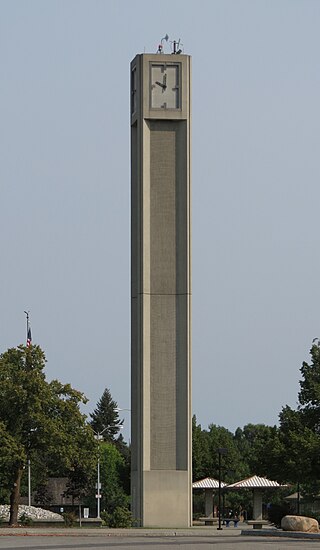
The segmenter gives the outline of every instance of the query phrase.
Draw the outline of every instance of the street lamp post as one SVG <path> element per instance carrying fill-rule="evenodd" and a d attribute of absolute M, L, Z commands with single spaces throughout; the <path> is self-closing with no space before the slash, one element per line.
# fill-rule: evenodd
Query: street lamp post
<path fill-rule="evenodd" d="M 28 458 L 27 462 L 28 474 L 28 506 L 31 506 L 31 461 L 30 457 L 31 441 L 31 435 L 32 433 L 37 431 L 37 428 L 31 428 L 29 432 L 28 449 Z"/>
<path fill-rule="evenodd" d="M 100 432 L 93 432 L 95 433 L 95 437 L 98 442 L 98 452 L 97 473 L 97 491 L 96 495 L 97 501 L 97 518 L 100 519 L 100 504 L 101 494 L 100 490 L 101 486 L 100 481 L 100 440 L 103 439 L 102 436 L 103 432 L 108 428 L 106 427 Z"/>
<path fill-rule="evenodd" d="M 96 495 L 97 501 L 97 518 L 100 519 L 100 507 L 101 493 L 100 472 L 100 444 L 99 442 L 103 439 L 102 435 L 104 432 L 108 427 L 107 425 L 101 432 L 94 432 L 95 434 L 95 438 L 98 442 L 99 447 L 98 450 L 97 474 L 97 491 Z"/>
<path fill-rule="evenodd" d="M 30 508 L 31 504 L 31 462 L 29 457 L 28 459 L 28 505 Z"/>
<path fill-rule="evenodd" d="M 97 518 L 100 519 L 100 501 L 101 497 L 100 488 L 100 446 L 98 452 L 99 452 L 97 468 L 97 496 L 96 494 L 97 502 Z"/>
<path fill-rule="evenodd" d="M 102 434 L 107 430 L 109 426 L 107 426 L 100 432 L 94 432 L 95 436 L 95 438 L 98 442 L 99 447 L 98 450 L 97 474 L 97 491 L 96 495 L 97 501 L 97 518 L 100 519 L 100 507 L 101 493 L 100 472 L 100 444 L 99 442 L 103 439 Z M 118 408 L 113 409 L 117 412 L 124 411 L 130 411 L 130 409 Z M 123 426 L 120 426 L 119 429 L 123 429 Z"/>
<path fill-rule="evenodd" d="M 219 490 L 218 494 L 219 498 L 219 524 L 217 529 L 220 530 L 224 529 L 221 526 L 221 501 L 222 503 L 221 496 L 221 457 L 222 455 L 226 455 L 228 451 L 226 448 L 218 448 L 219 464 Z"/>

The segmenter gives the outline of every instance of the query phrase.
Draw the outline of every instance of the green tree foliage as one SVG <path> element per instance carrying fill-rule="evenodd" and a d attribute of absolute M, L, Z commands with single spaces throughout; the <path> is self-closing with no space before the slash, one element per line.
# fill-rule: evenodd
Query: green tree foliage
<path fill-rule="evenodd" d="M 10 494 L 8 479 L 11 479 L 12 475 L 11 471 L 12 469 L 12 463 L 20 461 L 24 463 L 26 456 L 23 448 L 7 430 L 4 422 L 0 420 L 0 502 L 4 502 L 8 501 Z"/>
<path fill-rule="evenodd" d="M 193 471 L 194 481 L 207 477 L 219 479 L 219 449 L 226 449 L 226 454 L 221 455 L 221 480 L 225 483 L 231 483 L 244 477 L 250 473 L 249 467 L 247 463 L 243 458 L 237 440 L 232 432 L 223 427 L 212 424 L 209 425 L 208 430 L 203 430 L 197 422 L 194 415 L 192 424 L 193 428 Z M 225 505 L 235 511 L 239 511 L 244 508 L 248 510 L 251 495 L 230 491 L 225 494 Z M 194 504 L 196 513 L 202 508 L 202 516 L 204 511 L 204 505 L 203 494 L 195 494 Z M 215 505 L 218 505 L 218 494 L 216 491 L 215 498 Z"/>
<path fill-rule="evenodd" d="M 73 389 L 69 384 L 65 385 L 56 380 L 48 383 L 44 375 L 45 356 L 40 346 L 33 346 L 28 347 L 22 346 L 10 349 L 0 356 L 0 463 L 5 464 L 6 475 L 4 484 L 10 493 L 10 524 L 17 524 L 17 518 L 22 474 L 28 457 L 34 465 L 39 458 L 44 465 L 54 462 L 67 472 L 72 472 L 79 464 L 90 470 L 95 459 L 94 452 L 96 444 L 91 427 L 86 423 L 85 416 L 80 412 L 79 404 L 87 402 L 83 394 Z"/>
<path fill-rule="evenodd" d="M 209 451 L 211 458 L 211 465 L 212 477 L 218 478 L 218 458 L 219 456 L 218 449 L 226 449 L 226 453 L 222 459 L 222 478 L 224 482 L 230 483 L 240 478 L 243 473 L 243 467 L 241 457 L 236 445 L 235 445 L 233 433 L 223 427 L 210 424 L 209 427 L 208 437 L 209 441 Z"/>
<path fill-rule="evenodd" d="M 110 513 L 113 513 L 116 507 L 121 506 L 127 506 L 129 499 L 125 492 L 122 475 L 125 462 L 124 458 L 114 444 L 102 442 L 100 446 L 100 466 L 102 490 L 102 507 Z"/>
<path fill-rule="evenodd" d="M 120 477 L 124 491 L 128 495 L 130 495 L 131 473 L 131 450 L 125 441 L 121 433 L 120 433 L 116 441 L 115 440 L 115 445 L 118 450 L 122 456 L 123 460 L 123 464 L 120 468 Z"/>
<path fill-rule="evenodd" d="M 210 460 L 208 440 L 205 433 L 202 429 L 200 424 L 197 424 L 196 416 L 194 415 L 192 419 L 192 451 L 193 473 L 193 480 L 196 481 L 208 477 L 208 472 L 210 468 L 209 464 Z"/>
<path fill-rule="evenodd" d="M 198 480 L 205 477 L 212 477 L 218 480 L 219 474 L 219 456 L 218 449 L 223 448 L 227 451 L 223 458 L 223 468 L 221 474 L 222 480 L 230 482 L 247 471 L 246 465 L 244 465 L 233 435 L 230 431 L 223 427 L 212 424 L 209 425 L 208 430 L 204 430 L 197 423 L 195 415 L 192 422 L 193 434 L 193 477 L 194 481 Z"/>
<path fill-rule="evenodd" d="M 75 459 L 74 465 L 72 469 L 68 475 L 67 488 L 65 492 L 66 496 L 72 496 L 72 504 L 74 503 L 74 499 L 79 499 L 80 502 L 83 502 L 83 500 L 90 492 L 92 488 L 95 478 L 95 470 L 91 460 L 83 462 Z"/>
<path fill-rule="evenodd" d="M 101 501 L 101 509 L 105 506 L 108 513 L 113 513 L 117 502 L 121 507 L 125 501 L 124 507 L 128 505 L 128 498 L 123 495 L 130 495 L 130 468 L 131 470 L 130 450 L 122 435 L 119 431 L 122 427 L 123 421 L 119 419 L 118 408 L 116 401 L 112 398 L 110 390 L 106 387 L 94 411 L 90 414 L 91 418 L 91 425 L 96 435 L 99 434 L 101 458 L 101 474 L 103 478 L 103 469 L 105 465 L 108 472 L 107 462 L 110 461 L 110 477 L 107 472 L 105 478 L 106 482 Z M 101 441 L 111 444 L 106 447 Z"/>
<path fill-rule="evenodd" d="M 308 483 L 316 481 L 320 478 L 320 466 L 319 462 L 320 448 L 320 438 L 317 432 L 305 424 L 305 417 L 302 411 L 298 410 L 292 410 L 288 405 L 282 409 L 280 416 L 280 446 L 277 458 L 281 479 L 285 481 L 304 483 Z"/>
<path fill-rule="evenodd" d="M 244 467 L 244 477 L 252 475 L 257 475 L 272 478 L 278 475 L 278 470 L 275 466 L 275 461 L 276 451 L 279 446 L 279 429 L 275 426 L 267 426 L 263 424 L 247 424 L 243 429 L 237 428 L 234 438 L 238 449 L 241 456 Z"/>
<path fill-rule="evenodd" d="M 127 492 L 128 486 L 124 470 L 126 462 L 124 458 L 114 443 L 100 441 L 99 445 L 100 467 L 101 499 L 100 503 L 101 511 L 105 511 L 108 516 L 112 515 L 117 507 L 129 508 L 129 493 Z M 96 506 L 96 499 L 92 497 L 96 492 L 93 488 L 97 482 L 97 465 L 96 463 L 93 476 L 94 482 L 90 497 L 85 498 L 85 503 L 93 510 Z"/>
<path fill-rule="evenodd" d="M 302 416 L 304 425 L 312 430 L 315 434 L 320 435 L 320 351 L 319 340 L 318 343 L 313 345 L 310 351 L 311 359 L 311 363 L 303 362 L 302 366 L 300 370 L 303 379 L 300 382 L 300 391 L 298 396 L 299 402 L 299 411 Z"/>
<path fill-rule="evenodd" d="M 311 358 L 310 364 L 303 362 L 301 369 L 300 391 L 298 395 L 298 407 L 296 411 L 287 406 L 283 408 L 279 416 L 280 422 L 279 448 L 277 454 L 277 460 L 282 478 L 288 481 L 299 482 L 311 486 L 320 479 L 320 349 L 319 342 L 312 345 L 310 352 Z"/>
<path fill-rule="evenodd" d="M 100 434 L 104 440 L 110 442 L 114 441 L 116 436 L 121 428 L 123 421 L 120 421 L 116 403 L 111 396 L 110 390 L 106 388 L 97 404 L 97 406 L 94 411 L 90 413 L 91 419 L 91 425 L 96 434 Z"/>

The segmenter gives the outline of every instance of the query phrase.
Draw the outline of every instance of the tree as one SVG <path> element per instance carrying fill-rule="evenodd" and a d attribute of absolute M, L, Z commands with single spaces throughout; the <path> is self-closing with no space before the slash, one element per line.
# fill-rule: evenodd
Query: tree
<path fill-rule="evenodd" d="M 303 419 L 303 423 L 315 433 L 320 436 L 320 352 L 319 339 L 316 344 L 314 343 L 310 351 L 311 359 L 311 363 L 303 362 L 301 369 L 302 379 L 300 382 L 300 391 L 298 396 L 299 400 L 299 410 Z"/>
<path fill-rule="evenodd" d="M 198 480 L 205 477 L 213 477 L 218 479 L 219 473 L 219 469 L 218 448 L 226 448 L 227 452 L 223 457 L 223 469 L 221 473 L 223 481 L 227 481 L 231 483 L 236 478 L 243 476 L 248 473 L 248 468 L 246 463 L 244 463 L 234 435 L 224 427 L 213 424 L 208 425 L 208 430 L 202 430 L 200 423 L 198 426 L 195 415 L 193 416 L 192 423 L 192 429 L 193 437 L 192 441 L 193 449 L 193 479 Z"/>
<path fill-rule="evenodd" d="M 198 480 L 205 477 L 212 477 L 219 480 L 219 454 L 218 450 L 222 448 L 227 450 L 226 454 L 222 454 L 221 467 L 221 478 L 223 482 L 231 483 L 237 479 L 240 479 L 249 473 L 247 462 L 243 458 L 236 439 L 232 433 L 224 427 L 210 424 L 207 430 L 203 430 L 199 424 L 198 426 L 195 415 L 192 422 L 193 434 L 193 468 L 194 480 Z M 244 495 L 240 495 L 236 492 L 227 492 L 225 495 L 225 503 L 230 506 L 234 510 L 239 510 L 244 505 L 248 510 L 248 498 Z M 199 511 L 204 504 L 202 495 L 195 496 L 194 502 Z M 214 498 L 217 499 L 217 492 Z"/>
<path fill-rule="evenodd" d="M 245 466 L 244 472 L 245 476 L 256 475 L 270 477 L 272 478 L 277 472 L 275 465 L 275 453 L 278 446 L 278 439 L 279 431 L 276 426 L 267 426 L 263 424 L 247 424 L 243 429 L 237 428 L 234 438 L 242 459 L 242 461 Z"/>
<path fill-rule="evenodd" d="M 224 427 L 213 424 L 209 424 L 209 431 L 207 432 L 209 451 L 209 456 L 211 457 L 210 466 L 210 476 L 217 479 L 219 474 L 218 461 L 218 449 L 223 448 L 227 449 L 227 453 L 223 456 L 222 465 L 223 468 L 222 473 L 222 478 L 224 482 L 230 483 L 237 479 L 241 478 L 243 471 L 243 466 L 240 454 L 234 441 L 234 437 L 232 433 Z"/>
<path fill-rule="evenodd" d="M 0 446 L 0 460 L 6 463 L 7 472 L 6 485 L 10 491 L 10 526 L 17 523 L 22 472 L 29 457 L 35 462 L 39 456 L 45 464 L 54 461 L 68 472 L 74 471 L 75 464 L 81 464 L 90 470 L 95 459 L 96 442 L 91 428 L 86 422 L 86 417 L 80 412 L 79 405 L 86 402 L 84 395 L 67 384 L 61 384 L 57 379 L 48 383 L 45 378 L 44 370 L 46 359 L 41 347 L 32 345 L 29 347 L 21 346 L 9 349 L 0 356 L 0 399 L 1 443 L 5 442 L 5 446 Z"/>
<path fill-rule="evenodd" d="M 300 482 L 311 486 L 320 479 L 320 352 L 319 341 L 312 345 L 310 352 L 311 358 L 310 364 L 304 361 L 300 370 L 302 377 L 300 381 L 300 390 L 298 396 L 298 407 L 296 411 L 287 406 L 283 408 L 279 416 L 280 420 L 280 450 L 278 454 L 279 465 L 281 469 L 283 478 L 289 481 Z"/>
<path fill-rule="evenodd" d="M 123 459 L 123 464 L 121 465 L 119 470 L 122 487 L 127 495 L 130 495 L 131 483 L 131 449 L 125 441 L 121 433 L 120 433 L 115 443 L 116 447 L 120 453 Z"/>
<path fill-rule="evenodd" d="M 300 483 L 306 482 L 314 477 L 312 458 L 316 450 L 319 454 L 320 449 L 319 444 L 319 437 L 309 428 L 304 425 L 303 418 L 299 410 L 292 410 L 289 406 L 285 406 L 282 410 L 279 416 L 280 420 L 280 433 L 279 440 L 280 444 L 277 463 L 279 470 L 279 479 L 286 481 Z"/>
<path fill-rule="evenodd" d="M 101 434 L 101 437 L 106 441 L 113 442 L 123 423 L 119 418 L 117 403 L 113 400 L 109 389 L 106 387 L 95 409 L 90 415 L 92 419 L 90 423 L 96 434 Z"/>
<path fill-rule="evenodd" d="M 66 496 L 72 496 L 72 504 L 74 504 L 74 499 L 79 499 L 80 503 L 89 494 L 93 484 L 95 480 L 95 469 L 92 463 L 90 469 L 87 464 L 84 464 L 80 461 L 76 461 L 72 470 L 69 474 L 65 493 Z"/>
<path fill-rule="evenodd" d="M 124 491 L 122 475 L 125 462 L 123 457 L 113 443 L 101 442 L 100 449 L 101 456 L 100 461 L 102 491 L 102 507 L 112 514 L 117 506 L 128 506 L 129 502 L 129 497 Z"/>
<path fill-rule="evenodd" d="M 206 477 L 209 470 L 210 455 L 209 450 L 209 446 L 208 442 L 207 433 L 202 429 L 200 424 L 197 424 L 196 416 L 193 414 L 192 423 L 192 466 L 193 480 L 196 481 Z"/>
<path fill-rule="evenodd" d="M 10 495 L 9 489 L 6 481 L 11 477 L 11 465 L 13 461 L 25 460 L 25 454 L 23 448 L 7 430 L 4 422 L 0 420 L 0 498 L 0 502 L 5 502 Z"/>

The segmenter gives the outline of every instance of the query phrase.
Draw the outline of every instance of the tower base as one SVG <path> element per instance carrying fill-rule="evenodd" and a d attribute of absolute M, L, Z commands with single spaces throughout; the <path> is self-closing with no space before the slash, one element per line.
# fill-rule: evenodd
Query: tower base
<path fill-rule="evenodd" d="M 190 501 L 191 496 L 189 490 L 190 484 L 189 479 L 189 475 L 187 471 L 170 471 L 154 470 L 143 472 L 143 476 L 142 483 L 139 482 L 137 472 L 132 472 L 132 509 L 133 515 L 142 527 L 181 528 L 185 528 L 190 527 L 191 523 L 190 510 L 191 510 Z M 143 487 L 143 496 L 136 491 L 142 485 Z"/>

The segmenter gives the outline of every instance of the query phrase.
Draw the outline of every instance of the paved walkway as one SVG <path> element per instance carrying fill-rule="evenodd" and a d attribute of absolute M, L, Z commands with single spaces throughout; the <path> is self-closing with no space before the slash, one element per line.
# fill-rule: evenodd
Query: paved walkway
<path fill-rule="evenodd" d="M 316 539 L 320 540 L 320 533 L 318 534 L 284 532 L 269 526 L 261 530 L 254 529 L 243 523 L 239 523 L 238 528 L 231 527 L 227 528 L 225 527 L 220 531 L 215 527 L 208 527 L 198 526 L 185 529 L 162 529 L 156 528 L 152 529 L 142 528 L 120 529 L 112 529 L 104 527 L 98 528 L 75 528 L 57 527 L 53 528 L 39 527 L 0 527 L 0 536 L 25 536 L 70 537 L 140 537 L 162 537 L 228 537 L 251 536 L 270 537 Z"/>

